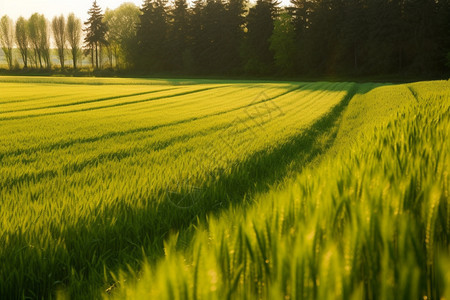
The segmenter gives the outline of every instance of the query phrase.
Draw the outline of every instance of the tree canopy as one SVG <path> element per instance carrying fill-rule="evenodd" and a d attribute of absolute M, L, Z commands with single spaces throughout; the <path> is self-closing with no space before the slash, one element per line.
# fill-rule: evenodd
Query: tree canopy
<path fill-rule="evenodd" d="M 316 76 L 330 75 L 447 74 L 450 70 L 450 0 L 291 0 L 289 7 L 282 7 L 274 0 L 257 0 L 255 4 L 244 0 L 195 0 L 190 3 L 186 0 L 143 0 L 141 8 L 127 2 L 113 10 L 107 10 L 104 17 L 96 0 L 88 11 L 90 17 L 84 24 L 85 37 L 84 44 L 85 54 L 91 58 L 92 66 L 97 69 L 104 67 L 133 70 L 145 73 L 170 73 L 214 75 L 226 75 L 245 74 L 249 75 Z M 2 47 L 9 65 L 12 69 L 14 41 L 19 49 L 23 66 L 50 67 L 49 30 L 48 22 L 43 15 L 33 14 L 29 19 L 19 18 L 14 27 L 5 15 L 2 19 Z M 70 45 L 74 69 L 80 60 L 81 21 L 72 14 L 67 18 L 67 26 L 63 16 L 54 18 L 51 27 L 61 66 L 64 67 L 64 50 Z"/>
<path fill-rule="evenodd" d="M 77 66 L 78 58 L 81 53 L 80 54 L 81 44 L 80 46 L 81 40 L 81 20 L 76 17 L 72 12 L 68 17 L 66 27 L 67 39 L 69 44 L 71 48 L 71 52 L 73 64 L 73 68 L 77 70 Z"/>
<path fill-rule="evenodd" d="M 14 24 L 13 22 L 8 16 L 4 15 L 0 20 L 0 42 L 2 49 L 5 54 L 5 56 L 9 67 L 11 70 L 13 66 L 12 55 L 14 40 Z"/>
<path fill-rule="evenodd" d="M 106 34 L 108 29 L 106 25 L 103 21 L 103 16 L 101 8 L 97 4 L 96 0 L 94 0 L 92 7 L 88 10 L 89 18 L 85 23 L 85 31 L 86 35 L 84 40 L 85 44 L 85 47 L 91 51 L 92 63 L 94 67 L 94 61 L 97 69 L 99 68 L 99 50 L 102 46 L 107 45 Z"/>

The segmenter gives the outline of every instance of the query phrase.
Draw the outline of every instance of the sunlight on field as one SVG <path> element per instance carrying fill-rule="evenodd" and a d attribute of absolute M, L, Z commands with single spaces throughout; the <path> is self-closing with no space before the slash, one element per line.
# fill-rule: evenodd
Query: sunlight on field
<path fill-rule="evenodd" d="M 450 125 L 450 86 L 448 82 L 431 82 L 394 86 L 384 86 L 368 91 L 367 86 L 360 87 L 368 93 L 356 94 L 344 113 L 334 145 L 317 166 L 310 166 L 300 172 L 296 178 L 287 180 L 282 186 L 256 198 L 256 203 L 250 210 L 228 209 L 218 218 L 210 218 L 207 224 L 197 229 L 188 247 L 183 246 L 183 237 L 174 234 L 165 244 L 166 256 L 155 266 L 144 263 L 143 274 L 135 275 L 139 281 L 130 283 L 129 277 L 123 275 L 117 279 L 117 298 L 138 299 L 223 299 L 225 294 L 228 299 L 391 299 L 448 298 L 450 294 L 448 271 L 450 267 L 449 254 L 450 217 L 449 213 Z"/>
<path fill-rule="evenodd" d="M 192 218 L 215 208 L 224 207 L 244 194 L 256 182 L 252 176 L 258 175 L 259 161 L 280 146 L 294 138 L 315 121 L 328 112 L 344 98 L 353 84 L 343 83 L 236 83 L 151 80 L 44 78 L 1 77 L 2 96 L 0 106 L 1 137 L 0 158 L 2 162 L 0 199 L 2 203 L 0 236 L 8 238 L 0 250 L 0 257 L 15 266 L 13 277 L 9 272 L 0 274 L 6 293 L 15 293 L 8 288 L 20 286 L 38 293 L 48 291 L 54 282 L 67 280 L 86 273 L 85 267 L 96 270 L 121 256 L 140 251 L 141 245 L 163 238 L 166 231 L 189 223 Z"/>
<path fill-rule="evenodd" d="M 107 289 L 117 296 L 131 298 L 147 296 L 160 299 L 222 299 L 224 294 L 231 298 L 304 298 L 413 297 L 444 295 L 443 269 L 448 243 L 450 224 L 448 196 L 450 87 L 448 81 L 398 85 L 316 82 L 312 83 L 196 80 L 11 77 L 0 77 L 0 243 L 0 296 L 43 298 L 62 291 L 74 298 L 99 297 Z M 380 281 L 378 276 L 385 276 L 390 280 Z M 407 288 L 410 281 L 415 289 Z M 133 277 L 140 279 L 136 286 Z"/>

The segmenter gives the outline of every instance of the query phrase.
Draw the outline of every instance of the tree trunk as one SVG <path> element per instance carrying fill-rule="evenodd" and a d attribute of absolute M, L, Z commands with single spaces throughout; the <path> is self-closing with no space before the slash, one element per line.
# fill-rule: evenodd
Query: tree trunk
<path fill-rule="evenodd" d="M 102 68 L 103 56 L 103 51 L 102 44 L 100 43 L 98 48 L 99 54 L 99 66 L 100 70 Z"/>
<path fill-rule="evenodd" d="M 117 47 L 114 47 L 114 52 L 115 64 L 115 68 L 118 69 L 119 69 L 118 53 Z"/>
<path fill-rule="evenodd" d="M 110 68 L 113 69 L 113 47 L 110 43 L 107 47 L 108 57 L 110 65 Z"/>
<path fill-rule="evenodd" d="M 92 44 L 91 47 L 91 59 L 92 67 L 94 70 L 95 66 L 95 59 L 94 48 L 94 44 Z"/>
<path fill-rule="evenodd" d="M 76 51 L 77 53 L 76 49 L 72 49 L 73 64 L 74 70 L 78 67 L 76 67 L 76 62 L 77 58 L 76 57 L 77 54 Z"/>
<path fill-rule="evenodd" d="M 28 63 L 28 59 L 27 55 L 28 57 L 27 51 L 29 50 L 25 49 L 23 57 L 24 67 L 26 70 Z"/>
<path fill-rule="evenodd" d="M 41 53 L 39 51 L 38 54 L 39 63 L 41 70 L 43 68 L 42 61 Z"/>
<path fill-rule="evenodd" d="M 96 65 L 96 69 L 100 68 L 99 67 L 98 60 L 98 45 L 99 44 L 95 43 L 95 53 Z"/>
<path fill-rule="evenodd" d="M 60 50 L 60 58 L 61 68 L 64 69 L 64 53 L 63 55 L 64 48 L 61 52 Z"/>

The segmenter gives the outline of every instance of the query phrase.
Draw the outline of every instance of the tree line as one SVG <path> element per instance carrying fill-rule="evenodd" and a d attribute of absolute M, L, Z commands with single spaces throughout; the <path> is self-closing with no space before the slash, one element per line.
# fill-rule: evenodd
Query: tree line
<path fill-rule="evenodd" d="M 92 69 L 108 68 L 125 69 L 147 73 L 165 73 L 231 75 L 238 74 L 295 76 L 300 75 L 381 74 L 410 73 L 416 74 L 448 72 L 450 65 L 450 0 L 291 0 L 289 7 L 283 7 L 275 0 L 258 0 L 251 6 L 247 0 L 195 0 L 190 4 L 185 0 L 144 0 L 140 8 L 128 2 L 113 10 L 106 10 L 105 14 L 95 1 L 89 11 L 89 17 L 82 30 L 81 21 L 72 14 L 66 19 L 62 16 L 54 18 L 50 24 L 43 15 L 34 14 L 27 20 L 20 18 L 15 23 L 5 15 L 0 20 L 0 42 L 9 66 L 13 68 L 13 46 L 18 47 L 24 67 L 49 68 L 50 32 L 52 32 L 61 66 L 64 69 L 65 53 L 69 48 L 74 69 L 83 54 L 90 59 Z M 81 47 L 82 31 L 84 29 L 84 43 Z"/>
<path fill-rule="evenodd" d="M 64 68 L 65 54 L 68 49 L 67 44 L 69 47 L 74 68 L 77 68 L 77 62 L 81 54 L 81 21 L 74 14 L 70 14 L 66 20 L 63 16 L 53 18 L 50 24 L 43 14 L 35 13 L 28 19 L 21 17 L 15 23 L 7 15 L 3 16 L 0 20 L 0 42 L 9 68 L 13 70 L 13 50 L 15 45 L 19 51 L 22 64 L 24 68 L 51 68 L 50 53 L 50 35 L 52 31 L 57 50 L 59 59 L 62 68 Z"/>
<path fill-rule="evenodd" d="M 113 68 L 131 69 L 131 60 L 126 55 L 135 46 L 136 27 L 139 20 L 140 9 L 133 4 L 127 2 L 115 10 L 107 10 L 104 15 L 95 0 L 89 11 L 89 19 L 84 23 L 71 12 L 66 19 L 64 15 L 56 16 L 50 21 L 46 19 L 44 15 L 35 13 L 28 19 L 21 17 L 14 21 L 5 14 L 0 20 L 0 43 L 9 69 L 17 69 L 18 63 L 25 69 L 48 69 L 52 68 L 51 59 L 51 37 L 56 51 L 59 62 L 59 66 L 63 69 L 67 67 L 65 63 L 67 59 L 72 60 L 72 69 L 78 69 L 82 60 L 86 57 L 90 58 L 92 68 L 98 69 L 108 67 Z"/>

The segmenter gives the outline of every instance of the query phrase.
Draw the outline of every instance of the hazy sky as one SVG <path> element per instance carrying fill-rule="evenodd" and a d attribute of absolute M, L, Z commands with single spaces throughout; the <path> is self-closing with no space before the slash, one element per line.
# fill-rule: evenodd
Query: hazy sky
<path fill-rule="evenodd" d="M 91 7 L 93 0 L 0 0 L 0 16 L 6 14 L 12 18 L 15 21 L 18 17 L 23 16 L 27 18 L 36 12 L 43 14 L 49 19 L 51 19 L 56 15 L 64 14 L 66 17 L 68 13 L 73 12 L 84 21 L 87 19 L 87 10 Z M 140 7 L 144 0 L 97 0 L 97 2 L 104 11 L 107 8 L 116 9 L 122 2 L 131 2 Z M 289 0 L 283 0 L 282 3 L 289 3 Z M 251 0 L 251 2 L 256 2 L 256 0 Z"/>
<path fill-rule="evenodd" d="M 6 14 L 15 20 L 20 16 L 23 16 L 27 18 L 36 12 L 43 14 L 49 19 L 53 18 L 53 16 L 62 14 L 66 15 L 71 12 L 73 12 L 84 21 L 87 19 L 87 11 L 91 6 L 94 0 L 0 0 L 0 16 Z M 132 2 L 139 6 L 144 2 L 141 0 L 97 0 L 98 5 L 104 10 L 108 8 L 114 9 L 124 2 Z"/>

